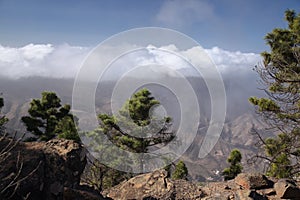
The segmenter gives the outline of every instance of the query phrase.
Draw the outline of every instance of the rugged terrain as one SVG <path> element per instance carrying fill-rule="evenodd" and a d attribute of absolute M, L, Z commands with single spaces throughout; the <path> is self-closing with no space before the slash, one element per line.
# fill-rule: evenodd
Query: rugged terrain
<path fill-rule="evenodd" d="M 203 82 L 191 77 L 189 80 L 195 89 L 199 99 L 201 111 L 201 120 L 197 136 L 185 154 L 181 158 L 186 162 L 192 179 L 197 180 L 221 180 L 220 172 L 227 166 L 226 159 L 230 151 L 234 148 L 240 149 L 243 155 L 243 163 L 245 171 L 251 171 L 253 168 L 262 170 L 264 165 L 254 166 L 247 166 L 247 160 L 257 151 L 254 147 L 256 140 L 255 136 L 249 133 L 253 128 L 262 129 L 264 126 L 253 112 L 253 109 L 248 102 L 248 97 L 254 95 L 258 96 L 262 94 L 257 89 L 255 85 L 250 87 L 239 81 L 244 77 L 237 77 L 231 80 L 225 80 L 225 84 L 227 99 L 227 108 L 226 119 L 223 130 L 218 142 L 210 154 L 203 159 L 198 158 L 199 149 L 207 129 L 210 117 L 210 103 L 208 91 Z M 22 123 L 20 123 L 20 118 L 27 114 L 29 103 L 32 98 L 39 98 L 42 91 L 45 90 L 55 91 L 62 100 L 62 103 L 67 103 L 71 104 L 72 98 L 73 80 L 69 79 L 53 79 L 33 77 L 32 78 L 13 80 L 0 79 L 1 91 L 5 100 L 5 106 L 2 110 L 10 120 L 7 126 L 8 132 L 12 133 L 17 132 L 18 136 L 26 132 Z M 97 112 L 110 112 L 110 98 L 113 86 L 113 82 L 108 81 L 99 86 L 95 95 Z M 158 100 L 167 108 L 168 115 L 172 117 L 174 122 L 175 128 L 179 121 L 178 114 L 178 106 L 174 100 L 174 104 L 169 103 L 170 99 L 175 98 L 165 90 L 153 86 L 150 89 Z M 26 136 L 30 134 L 26 133 Z"/>
<path fill-rule="evenodd" d="M 0 179 L 0 199 L 20 199 L 28 197 L 28 199 L 62 199 L 64 188 L 76 188 L 79 186 L 80 178 L 86 163 L 85 152 L 81 145 L 73 141 L 56 139 L 45 142 L 29 142 L 25 143 L 13 140 L 6 137 L 0 137 L 0 156 L 1 160 Z"/>
<path fill-rule="evenodd" d="M 292 199 L 297 200 L 300 196 L 300 186 L 291 180 L 283 179 L 279 180 L 265 177 L 264 175 L 257 173 L 244 173 L 240 174 L 233 180 L 222 182 L 192 182 L 184 180 L 171 180 L 165 170 L 158 170 L 150 173 L 138 175 L 108 190 L 102 192 L 102 195 L 86 185 L 80 185 L 80 177 L 86 164 L 86 153 L 82 145 L 77 144 L 73 141 L 61 139 L 54 139 L 47 142 L 17 142 L 6 137 L 0 137 L 1 160 L 0 179 L 0 199 L 20 199 L 37 200 L 41 199 L 50 200 L 92 200 L 112 199 L 123 200 L 131 199 L 142 200 L 148 199 L 175 200 L 218 199 L 232 199 L 247 200 L 256 199 L 260 200 L 277 199 Z"/>
<path fill-rule="evenodd" d="M 163 169 L 155 172 L 137 176 L 124 183 L 118 185 L 106 192 L 108 197 L 121 200 L 134 199 L 140 200 L 147 199 L 159 199 L 190 200 L 195 200 L 199 199 L 208 200 L 208 199 L 213 200 L 217 199 L 226 200 L 249 200 L 253 199 L 258 200 L 262 200 L 296 199 L 300 199 L 300 189 L 294 181 L 283 179 L 277 180 L 268 178 L 261 174 L 257 173 L 244 173 L 240 174 L 233 180 L 222 182 L 211 182 L 207 183 L 195 182 L 190 182 L 183 180 L 172 180 L 167 177 L 167 173 Z"/>

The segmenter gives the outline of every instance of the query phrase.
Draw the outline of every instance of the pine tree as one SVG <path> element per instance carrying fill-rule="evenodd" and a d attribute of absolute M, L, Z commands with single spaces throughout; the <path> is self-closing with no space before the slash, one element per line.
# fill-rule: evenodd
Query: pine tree
<path fill-rule="evenodd" d="M 265 39 L 272 52 L 262 52 L 264 60 L 263 64 L 255 68 L 260 76 L 262 82 L 266 88 L 265 91 L 269 98 L 262 98 L 252 97 L 248 100 L 256 106 L 258 112 L 267 123 L 277 136 L 270 138 L 266 138 L 263 133 L 255 132 L 259 139 L 259 146 L 261 150 L 252 160 L 263 159 L 267 160 L 269 164 L 267 172 L 268 175 L 281 178 L 286 177 L 293 177 L 299 175 L 300 166 L 299 162 L 300 156 L 300 72 L 300 15 L 291 10 L 285 11 L 285 18 L 288 23 L 288 29 L 276 28 L 271 32 L 266 35 Z"/>
<path fill-rule="evenodd" d="M 177 179 L 185 179 L 186 181 L 188 174 L 188 170 L 184 162 L 183 161 L 179 161 L 176 165 L 171 177 L 171 178 L 176 180 Z"/>
<path fill-rule="evenodd" d="M 123 171 L 132 171 L 129 166 L 138 166 L 140 171 L 143 171 L 144 167 L 144 153 L 148 152 L 150 147 L 158 145 L 163 145 L 169 142 L 175 137 L 173 132 L 169 130 L 171 123 L 170 117 L 158 118 L 151 116 L 150 112 L 154 107 L 159 105 L 160 103 L 152 96 L 150 91 L 146 89 L 142 89 L 133 94 L 131 98 L 127 100 L 116 115 L 102 114 L 99 115 L 100 123 L 98 128 L 85 134 L 90 140 L 90 146 L 97 158 L 100 162 L 105 160 L 109 162 L 109 167 L 99 164 L 106 172 L 101 179 L 102 183 L 100 187 L 105 188 L 110 187 L 128 178 L 133 176 L 133 174 L 128 172 L 122 172 L 114 169 L 127 169 Z M 121 155 L 119 154 L 127 151 L 142 155 L 137 158 L 130 158 L 129 164 L 127 158 L 128 154 Z M 126 150 L 122 152 L 117 150 L 119 149 Z M 146 133 L 151 133 L 151 136 L 144 134 Z M 108 140 L 112 143 L 102 141 Z"/>
<path fill-rule="evenodd" d="M 233 179 L 240 173 L 241 173 L 243 168 L 240 163 L 241 163 L 242 156 L 239 150 L 237 149 L 233 149 L 235 150 L 232 150 L 228 158 L 227 157 L 227 161 L 230 165 L 229 168 L 225 168 L 222 173 L 222 176 L 223 174 L 225 180 L 229 180 Z"/>
<path fill-rule="evenodd" d="M 33 99 L 30 103 L 30 107 L 28 111 L 29 116 L 24 116 L 21 118 L 22 122 L 26 125 L 28 131 L 39 137 L 43 140 L 47 141 L 57 136 L 68 139 L 72 139 L 76 141 L 80 141 L 76 128 L 73 115 L 70 112 L 70 105 L 66 104 L 62 107 L 60 98 L 53 92 L 43 91 L 41 99 Z"/>
<path fill-rule="evenodd" d="M 145 153 L 148 151 L 148 147 L 157 145 L 158 144 L 166 144 L 174 138 L 174 132 L 168 132 L 171 125 L 171 121 L 170 117 L 165 117 L 163 120 L 159 119 L 150 118 L 149 114 L 152 107 L 159 105 L 159 101 L 155 100 L 155 98 L 151 96 L 151 92 L 146 89 L 142 89 L 133 95 L 131 99 L 127 100 L 120 111 L 118 116 L 112 116 L 105 114 L 100 114 L 99 117 L 102 123 L 100 125 L 101 129 L 108 137 L 112 142 L 121 148 L 127 150 L 137 153 Z M 151 127 L 153 127 L 153 131 L 157 131 L 153 133 L 153 135 L 149 137 L 145 137 L 145 132 L 151 132 Z M 145 129 L 145 126 L 149 125 L 151 121 L 152 126 L 148 129 Z M 162 126 L 159 130 L 157 130 L 155 125 Z M 118 126 L 122 124 L 122 128 Z"/>

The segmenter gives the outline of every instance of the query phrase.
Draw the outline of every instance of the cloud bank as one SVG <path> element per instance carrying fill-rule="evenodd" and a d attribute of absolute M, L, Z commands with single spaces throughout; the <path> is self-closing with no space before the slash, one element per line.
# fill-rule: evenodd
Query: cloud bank
<path fill-rule="evenodd" d="M 49 44 L 29 44 L 25 46 L 18 48 L 5 47 L 0 44 L 0 76 L 12 79 L 16 79 L 25 77 L 36 76 L 48 77 L 63 78 L 71 78 L 75 76 L 79 68 L 81 63 L 84 59 L 90 50 L 90 48 L 85 47 L 71 46 L 67 44 L 64 44 L 56 46 Z"/>
<path fill-rule="evenodd" d="M 214 47 L 211 49 L 206 49 L 206 51 L 218 68 L 222 73 L 230 73 L 239 71 L 242 72 L 246 72 L 253 69 L 254 66 L 261 62 L 261 57 L 259 54 L 251 53 L 243 53 L 239 51 L 233 52 L 227 51 L 222 49 L 218 47 Z"/>
<path fill-rule="evenodd" d="M 23 47 L 16 48 L 1 46 L 0 44 L 0 76 L 13 79 L 35 76 L 58 78 L 74 78 L 79 70 L 82 63 L 92 48 L 88 47 L 72 46 L 67 44 L 57 45 L 57 46 L 50 44 L 30 44 Z M 230 74 L 239 72 L 242 73 L 252 73 L 251 70 L 261 59 L 259 55 L 254 53 L 247 53 L 227 51 L 218 47 L 214 47 L 210 49 L 205 49 L 206 53 L 210 56 L 213 61 L 222 74 Z M 182 53 L 195 60 L 199 59 L 192 48 Z M 179 50 L 173 45 L 164 48 L 175 52 Z M 161 57 L 161 55 L 154 55 L 155 59 L 166 60 L 171 59 L 167 57 Z"/>

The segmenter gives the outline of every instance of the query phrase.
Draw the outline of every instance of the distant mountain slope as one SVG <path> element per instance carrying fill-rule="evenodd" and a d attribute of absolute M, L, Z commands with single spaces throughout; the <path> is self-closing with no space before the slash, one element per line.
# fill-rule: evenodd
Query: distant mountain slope
<path fill-rule="evenodd" d="M 237 148 L 242 152 L 243 158 L 242 162 L 245 171 L 255 171 L 263 170 L 264 165 L 258 162 L 258 165 L 252 166 L 247 164 L 247 160 L 252 157 L 257 150 L 254 145 L 257 143 L 257 137 L 250 132 L 254 129 L 259 130 L 265 129 L 266 125 L 259 121 L 253 113 L 249 112 L 243 114 L 231 121 L 225 123 L 221 136 L 212 151 L 203 159 L 199 159 L 198 155 L 203 138 L 206 130 L 200 130 L 195 140 L 195 141 L 184 156 L 187 162 L 188 168 L 189 166 L 189 171 L 193 178 L 201 180 L 207 179 L 222 180 L 221 173 L 224 168 L 228 166 L 226 160 L 232 149 Z M 268 132 L 268 137 L 270 134 Z"/>
<path fill-rule="evenodd" d="M 256 138 L 248 132 L 254 128 L 260 129 L 264 128 L 264 124 L 252 113 L 253 109 L 247 100 L 249 96 L 262 96 L 262 92 L 256 89 L 255 80 L 244 82 L 242 77 L 224 80 L 227 98 L 227 111 L 226 119 L 222 133 L 217 144 L 207 157 L 203 159 L 198 159 L 198 153 L 210 119 L 210 97 L 204 81 L 195 77 L 189 77 L 188 79 L 195 91 L 198 97 L 201 110 L 201 119 L 199 131 L 193 143 L 183 157 L 187 163 L 191 175 L 194 178 L 202 179 L 211 177 L 215 179 L 220 179 L 220 171 L 226 166 L 226 159 L 230 151 L 234 148 L 239 148 L 244 156 L 243 163 L 246 163 L 246 159 L 255 152 L 254 146 L 256 142 Z M 10 80 L 4 78 L 0 79 L 0 90 L 3 94 L 5 101 L 5 106 L 3 111 L 10 120 L 7 126 L 10 132 L 16 131 L 20 134 L 25 132 L 25 128 L 20 121 L 21 117 L 27 114 L 29 103 L 32 98 L 39 98 L 42 91 L 47 90 L 56 92 L 62 100 L 62 103 L 72 103 L 73 80 L 69 79 L 57 79 L 33 77 L 28 79 Z M 178 102 L 175 101 L 176 97 L 165 88 L 150 85 L 144 87 L 149 87 L 153 94 L 166 108 L 168 115 L 172 117 L 174 122 L 174 127 L 178 126 L 180 119 L 180 112 Z M 95 95 L 97 112 L 110 112 L 110 99 L 114 85 L 113 81 L 107 81 L 100 85 Z M 249 167 L 244 168 L 249 169 Z"/>

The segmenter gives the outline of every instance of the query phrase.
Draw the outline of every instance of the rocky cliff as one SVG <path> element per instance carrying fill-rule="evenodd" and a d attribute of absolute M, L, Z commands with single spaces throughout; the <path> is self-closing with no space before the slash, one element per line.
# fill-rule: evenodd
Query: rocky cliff
<path fill-rule="evenodd" d="M 0 188 L 0 199 L 23 199 L 25 198 L 34 200 L 49 199 L 74 199 L 69 196 L 75 192 L 81 193 L 79 184 L 81 175 L 85 167 L 86 161 L 85 152 L 81 145 L 73 141 L 60 139 L 56 139 L 45 142 L 29 142 L 25 143 L 12 140 L 4 137 L 0 137 Z M 101 195 L 96 195 L 97 199 L 99 199 Z"/>

